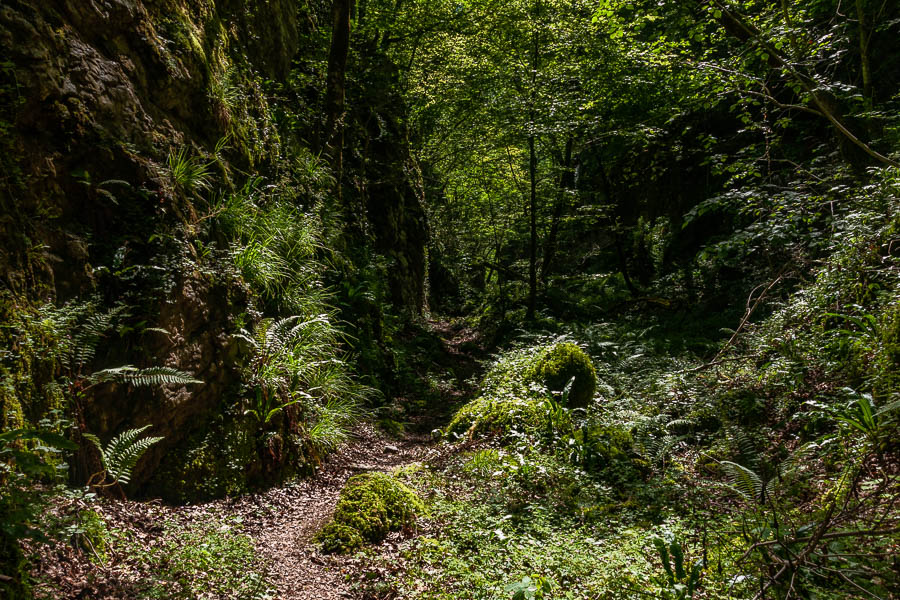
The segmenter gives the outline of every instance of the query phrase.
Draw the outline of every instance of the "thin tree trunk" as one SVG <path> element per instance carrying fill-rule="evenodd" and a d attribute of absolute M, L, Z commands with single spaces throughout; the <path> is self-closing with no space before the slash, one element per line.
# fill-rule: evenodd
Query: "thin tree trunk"
<path fill-rule="evenodd" d="M 528 306 L 526 318 L 531 321 L 534 317 L 536 310 L 537 280 L 537 221 L 536 216 L 537 208 L 536 177 L 537 165 L 534 133 L 532 132 L 528 137 L 529 156 L 530 198 L 530 246 L 529 269 L 529 289 Z"/>
<path fill-rule="evenodd" d="M 612 226 L 612 232 L 614 236 L 614 243 L 621 273 L 623 277 L 624 282 L 632 297 L 636 297 L 640 294 L 629 274 L 627 256 L 624 249 L 622 234 L 619 228 L 617 217 Z M 605 165 L 601 158 L 599 166 L 599 172 L 607 201 L 614 204 L 612 185 L 607 175 Z"/>
<path fill-rule="evenodd" d="M 563 156 L 560 161 L 561 173 L 557 193 L 557 197 L 553 212 L 551 226 L 544 244 L 543 260 L 541 266 L 540 278 L 542 285 L 546 285 L 546 280 L 556 253 L 559 228 L 569 191 L 574 187 L 574 173 L 572 169 L 572 155 L 574 143 L 574 138 L 570 136 L 567 140 Z"/>
<path fill-rule="evenodd" d="M 344 135 L 345 79 L 349 50 L 351 29 L 350 25 L 353 0 L 334 0 L 332 10 L 333 29 L 328 61 L 327 84 L 325 103 L 326 123 L 321 145 L 330 159 L 336 182 L 335 194 L 338 202 L 342 202 L 341 183 L 343 173 L 342 154 Z"/>
<path fill-rule="evenodd" d="M 535 144 L 535 135 L 536 119 L 535 100 L 537 80 L 539 42 L 536 23 L 532 22 L 532 65 L 529 116 L 528 146 L 529 150 L 530 204 L 530 245 L 529 268 L 529 292 L 526 319 L 533 320 L 536 312 L 537 294 L 537 187 L 537 160 Z M 535 21 L 538 17 L 540 12 L 540 2 L 536 4 Z"/>
<path fill-rule="evenodd" d="M 871 74 L 871 66 L 870 57 L 868 49 L 871 36 L 866 16 L 864 0 L 856 0 L 856 8 L 858 20 L 859 32 L 859 42 L 864 101 L 867 110 L 872 110 L 873 104 L 873 88 Z"/>

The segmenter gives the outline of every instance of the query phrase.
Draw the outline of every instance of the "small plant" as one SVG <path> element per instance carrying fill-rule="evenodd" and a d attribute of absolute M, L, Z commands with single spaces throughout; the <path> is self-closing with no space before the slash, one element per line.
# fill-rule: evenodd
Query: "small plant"
<path fill-rule="evenodd" d="M 42 482 L 59 482 L 65 472 L 66 463 L 49 458 L 65 450 L 71 451 L 78 448 L 74 443 L 53 432 L 21 428 L 0 433 L 0 515 L 4 515 L 0 522 L 0 563 L 3 567 L 4 578 L 0 578 L 0 597 L 17 599 L 30 597 L 28 581 L 28 564 L 19 544 L 19 540 L 28 539 L 46 542 L 47 536 L 36 524 L 48 501 L 48 494 L 35 484 Z"/>
<path fill-rule="evenodd" d="M 104 447 L 95 435 L 83 432 L 82 436 L 93 444 L 99 450 L 101 463 L 104 469 L 90 477 L 88 485 L 99 489 L 118 486 L 121 492 L 121 485 L 126 484 L 130 481 L 132 472 L 138 461 L 149 448 L 163 439 L 162 437 L 140 437 L 150 426 L 127 430 L 114 438 Z"/>
<path fill-rule="evenodd" d="M 543 600 L 549 597 L 556 583 L 551 579 L 538 574 L 533 574 L 530 576 L 525 576 L 519 581 L 511 584 L 507 586 L 506 591 L 512 594 L 512 600 Z"/>
<path fill-rule="evenodd" d="M 199 157 L 190 156 L 187 146 L 169 153 L 167 161 L 171 176 L 177 187 L 187 193 L 196 194 L 210 189 L 210 164 Z"/>
<path fill-rule="evenodd" d="M 674 539 L 668 546 L 662 538 L 655 537 L 652 541 L 658 553 L 664 569 L 664 575 L 659 581 L 663 598 L 675 600 L 689 600 L 694 597 L 694 593 L 699 582 L 703 566 L 702 560 L 698 560 L 691 566 L 689 571 L 686 570 L 685 557 L 681 544 Z"/>

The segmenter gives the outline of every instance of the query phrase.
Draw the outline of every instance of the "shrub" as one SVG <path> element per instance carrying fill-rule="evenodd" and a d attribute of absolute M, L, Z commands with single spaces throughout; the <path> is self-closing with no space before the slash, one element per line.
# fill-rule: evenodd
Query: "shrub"
<path fill-rule="evenodd" d="M 341 492 L 333 518 L 317 535 L 316 539 L 322 546 L 323 551 L 343 553 L 359 547 L 365 542 L 377 543 L 384 539 L 389 531 L 396 531 L 415 522 L 416 516 L 425 513 L 424 504 L 413 491 L 393 476 L 383 473 L 367 473 L 351 477 Z"/>
<path fill-rule="evenodd" d="M 568 395 L 568 407 L 585 407 L 591 400 L 596 390 L 596 372 L 589 356 L 579 347 L 570 341 L 553 345 L 542 352 L 538 360 L 526 374 L 526 378 L 543 384 L 551 391 L 562 391 L 571 379 L 575 378 Z"/>

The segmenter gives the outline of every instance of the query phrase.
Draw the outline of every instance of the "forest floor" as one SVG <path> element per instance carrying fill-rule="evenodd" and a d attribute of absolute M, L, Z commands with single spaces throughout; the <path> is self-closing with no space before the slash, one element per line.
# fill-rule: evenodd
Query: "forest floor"
<path fill-rule="evenodd" d="M 428 367 L 454 374 L 457 384 L 446 388 L 437 400 L 427 404 L 419 414 L 409 415 L 409 431 L 394 437 L 365 422 L 354 428 L 352 440 L 326 459 L 314 476 L 261 492 L 186 506 L 168 506 L 156 501 L 65 500 L 54 508 L 54 518 L 64 521 L 67 514 L 91 512 L 101 516 L 104 535 L 100 537 L 82 522 L 75 530 L 71 544 L 37 545 L 35 598 L 58 600 L 87 598 L 101 600 L 137 598 L 263 598 L 275 600 L 330 600 L 359 597 L 348 582 L 359 579 L 364 564 L 359 557 L 322 554 L 313 538 L 332 515 L 343 485 L 354 474 L 373 471 L 389 472 L 417 463 L 439 462 L 442 456 L 459 450 L 455 446 L 435 444 L 429 430 L 441 426 L 450 410 L 472 392 L 467 383 L 481 370 L 477 357 L 484 354 L 472 330 L 437 321 L 428 327 L 441 340 L 439 358 Z M 216 573 L 227 554 L 240 560 L 242 548 L 238 538 L 251 538 L 245 572 Z M 410 531 L 392 533 L 377 549 L 379 554 L 391 555 Z M 203 589 L 202 581 L 208 574 L 210 586 L 196 596 L 183 596 L 184 588 Z M 166 575 L 149 584 L 161 568 Z M 109 537 L 113 540 L 100 544 L 95 540 Z M 205 574 L 204 561 L 211 561 Z"/>

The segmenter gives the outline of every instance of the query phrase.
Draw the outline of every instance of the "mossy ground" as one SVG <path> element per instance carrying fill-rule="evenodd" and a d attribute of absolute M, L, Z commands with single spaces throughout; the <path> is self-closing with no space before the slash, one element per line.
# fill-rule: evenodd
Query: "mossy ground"
<path fill-rule="evenodd" d="M 333 518 L 315 537 L 325 552 L 344 553 L 362 546 L 364 542 L 376 543 L 384 539 L 389 531 L 396 531 L 415 522 L 416 517 L 425 513 L 425 506 L 416 493 L 392 475 L 372 472 L 351 477 L 341 492 Z"/>
<path fill-rule="evenodd" d="M 512 598 L 509 587 L 526 576 L 539 576 L 551 581 L 550 598 L 594 598 L 620 600 L 665 596 L 659 582 L 661 570 L 652 543 L 653 536 L 680 540 L 690 560 L 702 556 L 702 539 L 697 536 L 689 516 L 673 505 L 661 512 L 650 509 L 654 498 L 636 495 L 640 488 L 615 488 L 554 456 L 524 449 L 486 449 L 455 456 L 448 464 L 416 472 L 410 484 L 433 495 L 430 503 L 436 528 L 426 528 L 419 537 L 403 542 L 400 553 L 370 559 L 377 577 L 359 578 L 355 583 L 364 596 L 438 600 L 495 600 Z M 708 559 L 730 566 L 740 553 L 725 544 L 709 549 Z M 703 590 L 711 598 L 723 597 L 730 582 L 716 581 Z M 661 498 L 669 493 L 673 483 L 655 487 L 649 494 Z M 745 591 L 740 584 L 734 588 L 735 595 Z"/>

